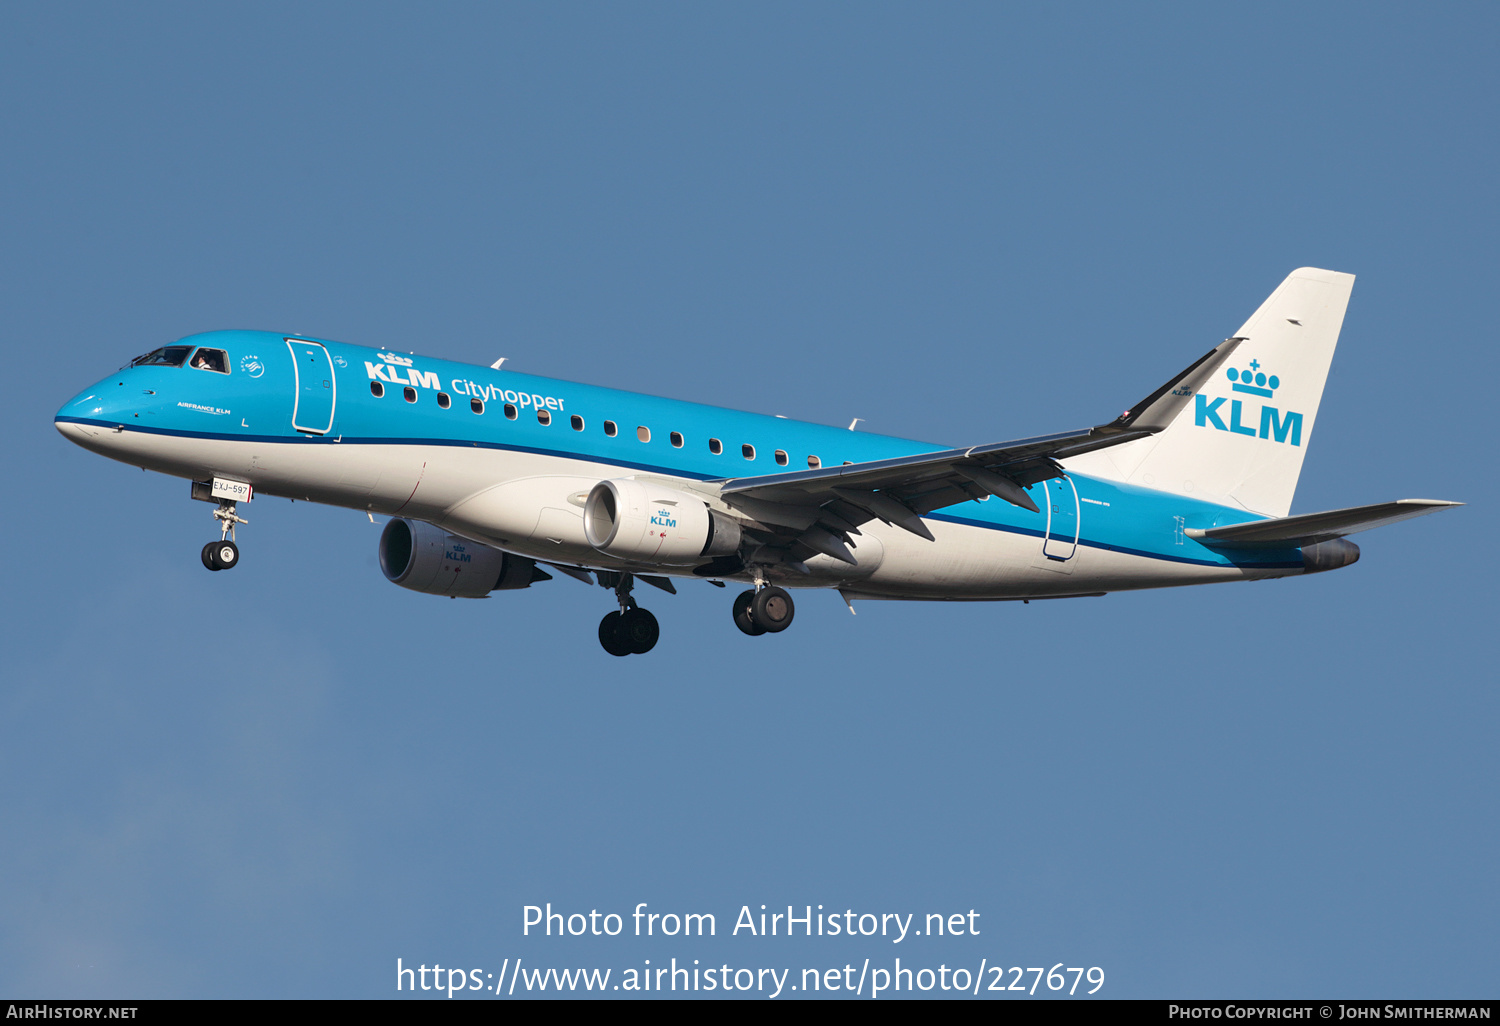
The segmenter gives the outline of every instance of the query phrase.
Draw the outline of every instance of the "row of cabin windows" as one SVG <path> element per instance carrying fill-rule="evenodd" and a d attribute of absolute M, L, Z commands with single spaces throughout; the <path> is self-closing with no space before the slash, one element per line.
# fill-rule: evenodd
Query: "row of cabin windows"
<path fill-rule="evenodd" d="M 605 420 L 602 426 L 607 437 L 618 437 L 618 426 L 613 420 Z M 723 444 L 719 438 L 708 438 L 708 448 L 713 455 L 723 454 Z M 542 408 L 536 414 L 539 424 L 549 427 L 552 422 L 551 411 Z M 519 412 L 515 404 L 505 403 L 503 409 L 505 417 L 510 420 L 518 420 Z M 581 432 L 585 429 L 584 417 L 571 414 L 569 423 L 573 430 Z M 638 426 L 635 433 L 640 442 L 649 443 L 651 439 L 651 430 L 645 426 Z M 676 448 L 684 448 L 684 436 L 679 432 L 673 431 L 669 433 L 670 444 Z M 384 384 L 379 381 L 370 381 L 371 394 L 378 399 L 384 397 Z M 776 449 L 774 453 L 775 462 L 781 466 L 788 466 L 789 457 L 785 450 Z M 437 404 L 441 409 L 451 408 L 451 399 L 445 392 L 437 392 Z M 748 443 L 741 446 L 742 455 L 747 461 L 756 459 L 755 447 Z M 407 386 L 403 390 L 403 398 L 410 403 L 416 403 L 418 395 L 414 387 Z M 485 405 L 480 398 L 471 398 L 470 405 L 473 414 L 483 414 Z M 815 469 L 821 468 L 821 459 L 814 454 L 807 457 L 808 468 Z"/>
<path fill-rule="evenodd" d="M 370 393 L 377 398 L 381 398 L 385 395 L 384 385 L 379 381 L 370 381 Z M 407 403 L 416 403 L 418 396 L 415 387 L 407 386 L 403 388 L 403 397 Z M 436 399 L 438 406 L 443 409 L 449 409 L 451 405 L 451 397 L 446 393 L 438 391 Z M 482 414 L 484 410 L 484 402 L 477 398 L 472 398 L 470 402 L 471 410 L 476 414 Z"/>

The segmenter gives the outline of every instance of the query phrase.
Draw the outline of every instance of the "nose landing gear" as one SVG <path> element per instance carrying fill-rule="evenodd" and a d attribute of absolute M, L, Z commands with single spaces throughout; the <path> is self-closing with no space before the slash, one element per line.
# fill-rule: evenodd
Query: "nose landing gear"
<path fill-rule="evenodd" d="M 609 654 L 622 657 L 631 654 L 646 654 L 656 645 L 660 632 L 659 625 L 653 614 L 637 605 L 631 595 L 633 576 L 629 573 L 619 573 L 612 584 L 621 610 L 607 614 L 600 623 L 598 634 L 601 645 Z M 608 586 L 606 572 L 600 572 L 601 584 Z"/>
<path fill-rule="evenodd" d="M 201 559 L 204 566 L 211 571 L 230 569 L 238 564 L 239 554 L 234 538 L 235 524 L 249 524 L 236 514 L 236 504 L 232 501 L 222 500 L 213 515 L 221 524 L 221 541 L 206 543 L 201 552 Z"/>
<path fill-rule="evenodd" d="M 764 586 L 741 593 L 734 601 L 732 611 L 734 622 L 744 634 L 758 636 L 767 633 L 778 633 L 790 626 L 795 613 L 793 600 L 788 592 L 776 586 Z"/>

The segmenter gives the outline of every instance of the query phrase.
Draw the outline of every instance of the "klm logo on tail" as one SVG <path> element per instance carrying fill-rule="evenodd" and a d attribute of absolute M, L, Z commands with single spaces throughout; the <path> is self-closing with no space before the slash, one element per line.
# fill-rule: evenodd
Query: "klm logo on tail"
<path fill-rule="evenodd" d="M 1195 426 L 1208 426 L 1218 430 L 1300 446 L 1304 414 L 1288 411 L 1284 414 L 1275 406 L 1261 404 L 1258 424 L 1245 422 L 1245 400 L 1220 397 L 1210 400 L 1200 392 L 1195 398 Z M 1263 373 L 1258 361 L 1252 359 L 1249 369 L 1241 371 L 1231 367 L 1225 372 L 1235 392 L 1271 399 L 1280 384 L 1279 377 Z M 1225 402 L 1229 403 L 1227 425 L 1222 416 Z"/>

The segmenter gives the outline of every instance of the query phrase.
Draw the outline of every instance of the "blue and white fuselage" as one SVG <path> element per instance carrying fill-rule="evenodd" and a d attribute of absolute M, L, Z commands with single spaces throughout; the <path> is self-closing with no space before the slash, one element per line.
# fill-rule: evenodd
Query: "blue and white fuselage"
<path fill-rule="evenodd" d="M 57 411 L 56 426 L 71 441 L 113 459 L 197 482 L 242 482 L 258 493 L 332 504 L 434 526 L 458 539 L 547 565 L 668 577 L 736 579 L 762 586 L 838 588 L 848 597 L 966 600 L 1050 598 L 1131 589 L 1285 576 L 1351 563 L 1358 551 L 1346 541 L 1329 557 L 1329 542 L 1355 530 L 1450 504 L 1422 506 L 1325 522 L 1286 517 L 1353 277 L 1306 269 L 1294 273 L 1238 335 L 1117 422 L 1083 432 L 966 450 L 326 340 L 255 331 L 220 331 L 191 336 L 88 387 Z M 1269 521 L 1290 525 L 1253 536 L 1221 529 Z M 624 508 L 637 493 L 643 505 L 638 533 Z M 1279 374 L 1253 386 L 1249 362 Z M 1321 337 L 1306 328 L 1322 316 Z"/>

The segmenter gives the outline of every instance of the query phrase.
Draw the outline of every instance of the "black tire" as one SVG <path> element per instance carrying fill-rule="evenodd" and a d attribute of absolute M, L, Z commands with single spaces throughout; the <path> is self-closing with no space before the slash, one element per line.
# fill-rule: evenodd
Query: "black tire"
<path fill-rule="evenodd" d="M 733 604 L 732 611 L 735 624 L 744 633 L 751 636 L 757 636 L 767 633 L 765 629 L 757 624 L 751 616 L 750 609 L 756 593 L 752 590 L 747 590 L 736 597 Z"/>
<path fill-rule="evenodd" d="M 630 654 L 630 650 L 620 629 L 620 622 L 623 616 L 618 610 L 608 614 L 601 620 L 598 631 L 599 641 L 606 652 L 612 655 L 622 657 Z"/>
<path fill-rule="evenodd" d="M 227 570 L 237 566 L 239 555 L 237 547 L 233 541 L 224 540 L 217 543 L 212 543 L 211 557 L 215 565 L 215 569 Z"/>
<path fill-rule="evenodd" d="M 656 645 L 660 632 L 659 625 L 653 614 L 642 608 L 632 608 L 622 614 L 618 629 L 618 635 L 632 654 L 646 654 Z"/>
<path fill-rule="evenodd" d="M 755 594 L 750 606 L 750 617 L 768 633 L 778 633 L 790 626 L 794 616 L 794 604 L 789 593 L 778 587 L 771 586 L 763 588 Z"/>
<path fill-rule="evenodd" d="M 216 545 L 213 541 L 204 545 L 201 552 L 201 560 L 205 568 L 211 571 L 217 571 L 221 568 L 215 563 L 213 556 L 213 551 Z"/>

